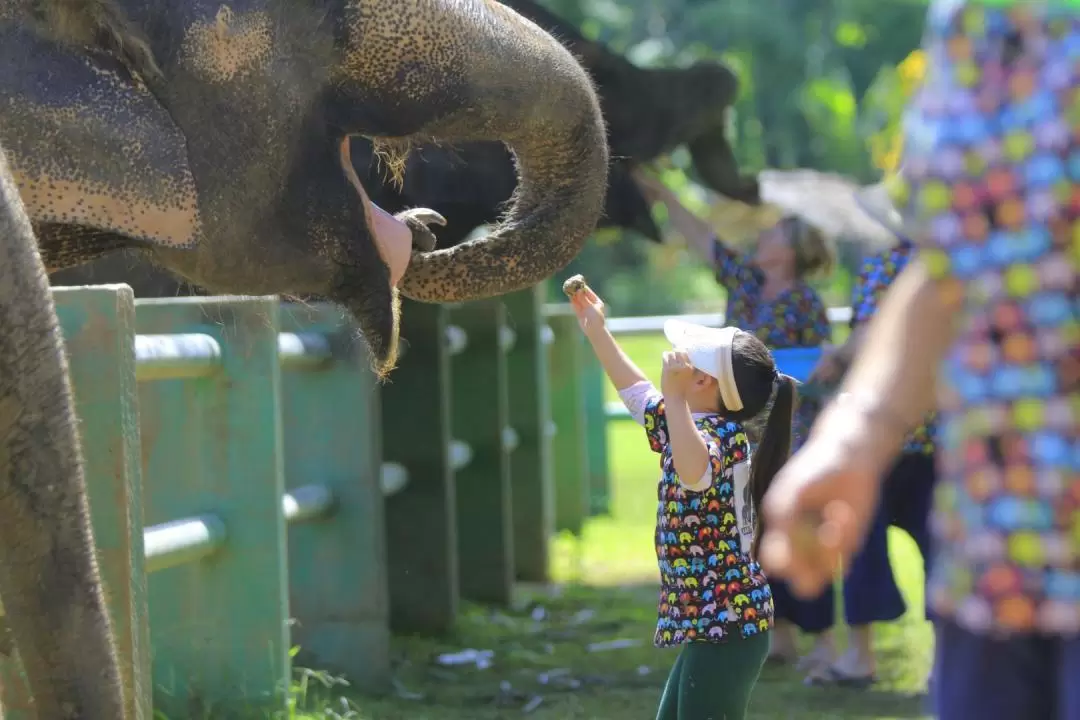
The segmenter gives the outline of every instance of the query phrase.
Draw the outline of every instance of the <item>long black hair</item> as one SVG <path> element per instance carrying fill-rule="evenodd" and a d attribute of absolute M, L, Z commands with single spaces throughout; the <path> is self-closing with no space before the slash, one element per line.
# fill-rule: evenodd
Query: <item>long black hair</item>
<path fill-rule="evenodd" d="M 787 460 L 791 452 L 793 419 L 796 397 L 795 379 L 778 372 L 772 355 L 763 342 L 751 333 L 739 330 L 732 340 L 732 365 L 735 382 L 744 407 L 738 411 L 731 411 L 725 408 L 721 397 L 720 404 L 724 417 L 743 424 L 764 412 L 772 399 L 762 438 L 751 458 L 750 488 L 755 518 L 751 555 L 756 558 L 760 538 L 763 533 L 762 501 L 773 479 Z"/>

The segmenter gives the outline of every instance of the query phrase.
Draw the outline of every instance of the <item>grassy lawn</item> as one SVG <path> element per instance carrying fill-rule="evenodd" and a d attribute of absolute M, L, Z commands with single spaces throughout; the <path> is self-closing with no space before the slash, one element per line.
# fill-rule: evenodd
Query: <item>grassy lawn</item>
<path fill-rule="evenodd" d="M 613 489 L 612 516 L 593 520 L 581 538 L 555 538 L 554 588 L 522 588 L 514 607 L 503 611 L 469 607 L 450 636 L 438 639 L 398 638 L 395 643 L 397 689 L 391 698 L 349 697 L 346 688 L 323 689 L 314 674 L 300 705 L 325 709 L 293 715 L 302 718 L 355 718 L 365 720 L 475 720 L 526 717 L 548 720 L 651 720 L 674 651 L 653 649 L 650 641 L 656 616 L 656 571 L 652 543 L 656 462 L 635 425 L 616 422 L 608 427 Z M 915 545 L 898 531 L 890 540 L 892 559 L 911 611 L 900 622 L 877 629 L 881 682 L 871 691 L 849 691 L 803 687 L 800 675 L 788 669 L 767 668 L 755 692 L 749 716 L 755 720 L 889 718 L 924 718 L 922 697 L 931 654 L 931 631 L 922 616 L 922 572 Z M 657 370 L 662 342 L 654 337 L 628 340 L 627 348 L 649 374 Z M 489 665 L 442 665 L 438 655 L 469 649 L 490 651 Z"/>

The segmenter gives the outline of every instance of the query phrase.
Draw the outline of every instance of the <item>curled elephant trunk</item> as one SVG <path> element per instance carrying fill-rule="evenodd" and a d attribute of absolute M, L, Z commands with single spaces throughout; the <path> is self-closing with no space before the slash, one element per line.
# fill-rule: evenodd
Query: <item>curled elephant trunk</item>
<path fill-rule="evenodd" d="M 406 297 L 425 302 L 467 301 L 504 294 L 532 286 L 561 270 L 578 254 L 597 223 L 604 206 L 608 172 L 608 150 L 605 126 L 595 88 L 586 71 L 558 41 L 513 11 L 496 3 L 447 3 L 464 16 L 448 18 L 438 32 L 453 34 L 447 41 L 461 62 L 448 62 L 439 72 L 456 76 L 436 90 L 434 101 L 446 111 L 406 141 L 434 138 L 440 142 L 502 141 L 514 152 L 519 182 L 507 211 L 489 235 L 447 249 L 415 253 L 399 288 Z M 430 94 L 420 102 L 431 102 Z"/>

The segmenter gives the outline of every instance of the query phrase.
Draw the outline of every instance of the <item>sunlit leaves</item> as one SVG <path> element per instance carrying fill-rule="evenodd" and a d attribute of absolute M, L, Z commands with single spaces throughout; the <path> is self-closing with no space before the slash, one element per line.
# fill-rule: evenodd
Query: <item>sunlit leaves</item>
<path fill-rule="evenodd" d="M 834 36 L 837 43 L 844 47 L 853 48 L 860 48 L 864 47 L 867 41 L 867 35 L 866 31 L 860 24 L 848 21 L 838 23 Z"/>

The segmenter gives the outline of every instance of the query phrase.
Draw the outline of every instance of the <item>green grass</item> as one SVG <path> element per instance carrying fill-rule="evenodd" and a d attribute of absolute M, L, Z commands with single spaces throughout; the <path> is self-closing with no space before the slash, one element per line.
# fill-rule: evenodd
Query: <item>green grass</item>
<path fill-rule="evenodd" d="M 522 588 L 514 608 L 501 610 L 467 607 L 453 633 L 440 639 L 398 638 L 394 645 L 397 691 L 390 697 L 350 697 L 345 687 L 322 688 L 318 676 L 310 675 L 301 705 L 325 708 L 292 716 L 305 719 L 347 717 L 363 720 L 475 720 L 526 717 L 548 720 L 650 720 L 675 652 L 650 646 L 656 611 L 656 573 L 652 534 L 657 463 L 636 426 L 626 421 L 609 425 L 613 516 L 590 521 L 581 539 L 563 535 L 554 540 L 553 588 Z M 900 622 L 877 628 L 880 683 L 871 691 L 849 691 L 803 687 L 800 674 L 788 669 L 766 668 L 751 703 L 751 720 L 832 720 L 866 718 L 922 718 L 922 692 L 931 658 L 931 631 L 922 617 L 922 569 L 915 545 L 898 531 L 889 538 L 892 559 L 911 611 Z M 434 660 L 439 654 L 468 648 L 494 651 L 491 668 L 441 666 Z M 649 375 L 655 377 L 663 344 L 658 338 L 633 338 L 624 345 Z M 626 639 L 636 646 L 589 653 L 589 643 Z"/>

